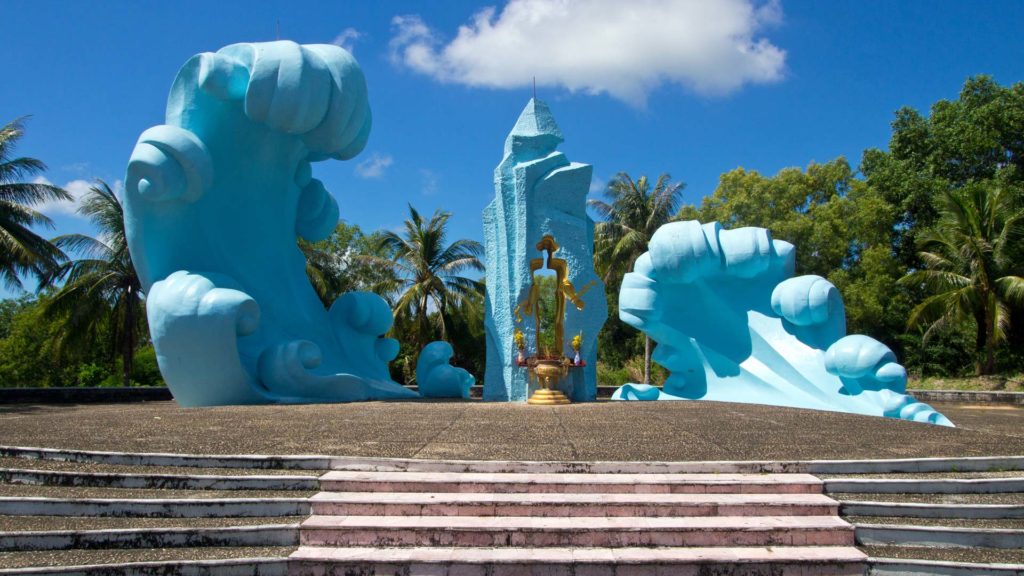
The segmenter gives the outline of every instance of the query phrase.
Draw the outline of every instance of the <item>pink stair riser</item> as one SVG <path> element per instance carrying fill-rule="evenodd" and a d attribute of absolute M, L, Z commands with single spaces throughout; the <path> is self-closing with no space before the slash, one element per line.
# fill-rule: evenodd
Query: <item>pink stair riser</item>
<path fill-rule="evenodd" d="M 779 547 L 695 548 L 548 548 L 534 549 L 512 548 L 333 548 L 300 547 L 290 558 L 290 576 L 426 574 L 437 576 L 515 576 L 521 575 L 580 576 L 610 576 L 705 575 L 711 573 L 721 575 L 755 575 L 800 574 L 810 576 L 863 575 L 866 556 L 854 547 Z"/>
<path fill-rule="evenodd" d="M 853 528 L 841 520 L 830 517 L 755 517 L 667 518 L 533 518 L 409 517 L 405 518 L 341 517 L 314 517 L 304 522 L 300 534 L 301 544 L 308 546 L 364 546 L 385 547 L 408 546 L 503 547 L 540 547 L 721 546 L 848 546 L 854 543 Z"/>
<path fill-rule="evenodd" d="M 493 483 L 409 482 L 337 481 L 321 480 L 321 490 L 337 492 L 424 492 L 441 493 L 446 492 L 463 493 L 603 493 L 664 494 L 703 494 L 758 493 L 778 494 L 785 493 L 821 493 L 821 483 L 765 484 L 743 482 L 727 483 L 654 484 L 552 483 Z"/>
<path fill-rule="evenodd" d="M 454 505 L 448 504 L 415 505 L 411 504 L 358 504 L 315 502 L 312 506 L 312 512 L 317 515 L 402 516 L 522 516 L 545 517 L 652 517 L 675 516 L 749 516 L 770 515 L 823 516 L 837 514 L 837 505 L 641 505 L 613 504 L 591 507 L 568 505 L 476 504 L 471 503 Z"/>
<path fill-rule="evenodd" d="M 688 576 L 775 576 L 783 575 L 816 576 L 864 576 L 866 568 L 863 563 L 823 563 L 814 564 L 769 562 L 753 564 L 731 564 L 720 562 L 686 563 L 657 563 L 624 565 L 560 565 L 556 566 L 540 563 L 485 565 L 452 563 L 440 565 L 427 564 L 363 562 L 325 563 L 305 561 L 290 563 L 288 576 L 391 576 L 401 574 L 439 576 Z"/>

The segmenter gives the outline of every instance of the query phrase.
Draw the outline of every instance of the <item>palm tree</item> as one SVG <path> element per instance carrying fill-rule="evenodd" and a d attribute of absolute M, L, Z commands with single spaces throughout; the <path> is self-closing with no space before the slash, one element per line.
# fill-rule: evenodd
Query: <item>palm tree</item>
<path fill-rule="evenodd" d="M 967 186 L 961 190 L 944 192 L 940 198 L 939 218 L 934 228 L 921 235 L 919 256 L 925 268 L 910 272 L 899 281 L 904 285 L 920 287 L 932 293 L 912 310 L 908 320 L 908 329 L 929 323 L 925 338 L 938 329 L 965 322 L 974 322 L 976 330 L 976 375 L 991 374 L 995 368 L 994 351 L 1004 341 L 1010 326 L 1011 307 L 1024 305 L 1024 279 L 1021 275 L 1021 262 L 1014 257 L 1024 239 L 1024 211 L 1020 192 L 1003 186 L 979 183 Z"/>
<path fill-rule="evenodd" d="M 315 291 L 326 309 L 343 293 L 358 290 L 374 292 L 387 298 L 394 290 L 395 278 L 391 268 L 381 267 L 375 262 L 367 262 L 365 256 L 386 257 L 380 245 L 379 233 L 365 235 L 357 225 L 339 221 L 331 235 L 326 239 L 312 243 L 299 238 L 298 244 L 306 259 L 306 273 Z"/>
<path fill-rule="evenodd" d="M 480 291 L 480 282 L 461 275 L 468 271 L 484 271 L 480 258 L 484 247 L 478 242 L 463 238 L 446 245 L 446 226 L 452 213 L 436 210 L 429 220 L 425 219 L 409 204 L 410 217 L 406 222 L 403 236 L 389 230 L 381 234 L 380 245 L 390 255 L 390 259 L 372 256 L 364 257 L 377 264 L 393 270 L 399 279 L 394 313 L 397 323 L 410 322 L 415 328 L 416 353 L 429 342 L 431 317 L 442 338 L 447 338 L 451 321 L 448 312 L 461 305 L 464 299 Z"/>
<path fill-rule="evenodd" d="M 647 251 L 649 241 L 657 229 L 674 219 L 684 186 L 682 182 L 672 183 L 670 174 L 665 173 L 659 176 L 652 191 L 646 175 L 634 181 L 626 172 L 621 172 L 610 181 L 604 193 L 608 201 L 589 199 L 588 204 L 602 220 L 595 226 L 595 260 L 607 283 L 631 271 L 637 258 Z M 644 383 L 650 383 L 652 343 L 649 337 L 645 333 Z"/>
<path fill-rule="evenodd" d="M 123 208 L 116 195 L 104 181 L 98 180 L 83 197 L 78 212 L 89 219 L 100 231 L 98 238 L 77 234 L 64 235 L 53 240 L 57 246 L 82 257 L 62 263 L 46 280 L 45 285 L 64 283 L 47 305 L 46 313 L 63 319 L 62 335 L 57 343 L 58 352 L 68 345 L 87 345 L 99 332 L 99 328 L 105 323 L 109 323 L 112 349 L 121 354 L 124 386 L 130 386 L 135 348 L 147 332 L 141 284 L 129 253 L 125 231 Z"/>
<path fill-rule="evenodd" d="M 26 157 L 13 157 L 14 149 L 24 132 L 24 118 L 19 118 L 0 128 L 0 275 L 5 286 L 10 289 L 22 289 L 21 276 L 26 275 L 43 276 L 64 259 L 64 255 L 54 244 L 29 229 L 36 225 L 52 228 L 52 221 L 33 207 L 48 201 L 71 201 L 71 196 L 61 188 L 43 182 L 28 182 L 24 180 L 45 171 L 45 165 L 37 159 Z"/>

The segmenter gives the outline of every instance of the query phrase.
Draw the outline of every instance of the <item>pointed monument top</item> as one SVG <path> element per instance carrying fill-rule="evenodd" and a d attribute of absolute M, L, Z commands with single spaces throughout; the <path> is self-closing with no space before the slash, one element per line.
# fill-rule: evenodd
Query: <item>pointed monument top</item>
<path fill-rule="evenodd" d="M 518 154 L 522 152 L 527 152 L 537 156 L 548 154 L 556 148 L 564 139 L 562 134 L 550 111 L 549 107 L 542 101 L 532 98 L 524 108 L 506 141 L 505 152 Z"/>

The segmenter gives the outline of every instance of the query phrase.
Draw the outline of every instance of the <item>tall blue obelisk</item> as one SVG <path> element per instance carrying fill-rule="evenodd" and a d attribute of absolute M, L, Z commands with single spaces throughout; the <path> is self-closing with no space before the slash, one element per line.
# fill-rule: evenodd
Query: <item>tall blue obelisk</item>
<path fill-rule="evenodd" d="M 529 261 L 544 256 L 535 246 L 547 234 L 561 246 L 554 256 L 567 260 L 570 281 L 576 288 L 589 287 L 582 297 L 584 305 L 582 311 L 571 305 L 566 306 L 565 335 L 567 340 L 582 332 L 583 336 L 580 355 L 587 366 L 573 369 L 559 386 L 572 401 L 587 401 L 596 399 L 596 366 L 597 336 L 607 317 L 607 306 L 603 284 L 593 269 L 593 244 L 594 222 L 586 213 L 586 199 L 592 176 L 592 166 L 571 162 L 555 148 L 565 140 L 547 105 L 531 98 L 505 141 L 503 159 L 494 172 L 496 198 L 483 211 L 487 263 L 485 328 L 487 337 L 487 359 L 483 396 L 486 401 L 525 401 L 531 391 L 527 370 L 516 365 L 515 329 L 520 328 L 529 343 L 537 343 L 532 322 L 516 323 L 515 309 L 528 294 L 532 281 Z M 565 355 L 572 355 L 570 341 L 562 342 Z"/>

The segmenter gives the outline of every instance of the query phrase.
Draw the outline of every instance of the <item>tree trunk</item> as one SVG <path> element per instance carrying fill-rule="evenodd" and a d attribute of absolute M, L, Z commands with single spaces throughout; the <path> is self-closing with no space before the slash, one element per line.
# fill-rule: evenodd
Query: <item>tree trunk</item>
<path fill-rule="evenodd" d="M 975 354 L 975 376 L 981 376 L 985 374 L 986 363 L 984 359 L 987 351 L 989 337 L 987 332 L 988 324 L 986 311 L 982 310 L 975 312 L 976 331 Z"/>
<path fill-rule="evenodd" d="M 989 311 L 986 315 L 986 330 L 985 353 L 985 361 L 984 374 L 987 375 L 995 373 L 995 360 L 994 356 L 995 344 L 995 323 L 996 303 L 994 298 L 991 298 Z"/>
<path fill-rule="evenodd" d="M 644 384 L 651 384 L 651 366 L 652 344 L 650 337 L 645 334 L 645 346 L 644 369 Z"/>
<path fill-rule="evenodd" d="M 128 388 L 131 384 L 131 378 L 133 370 L 134 335 L 134 294 L 129 287 L 126 305 L 125 325 L 124 328 L 126 332 L 124 336 L 122 352 L 123 374 L 123 385 Z"/>

